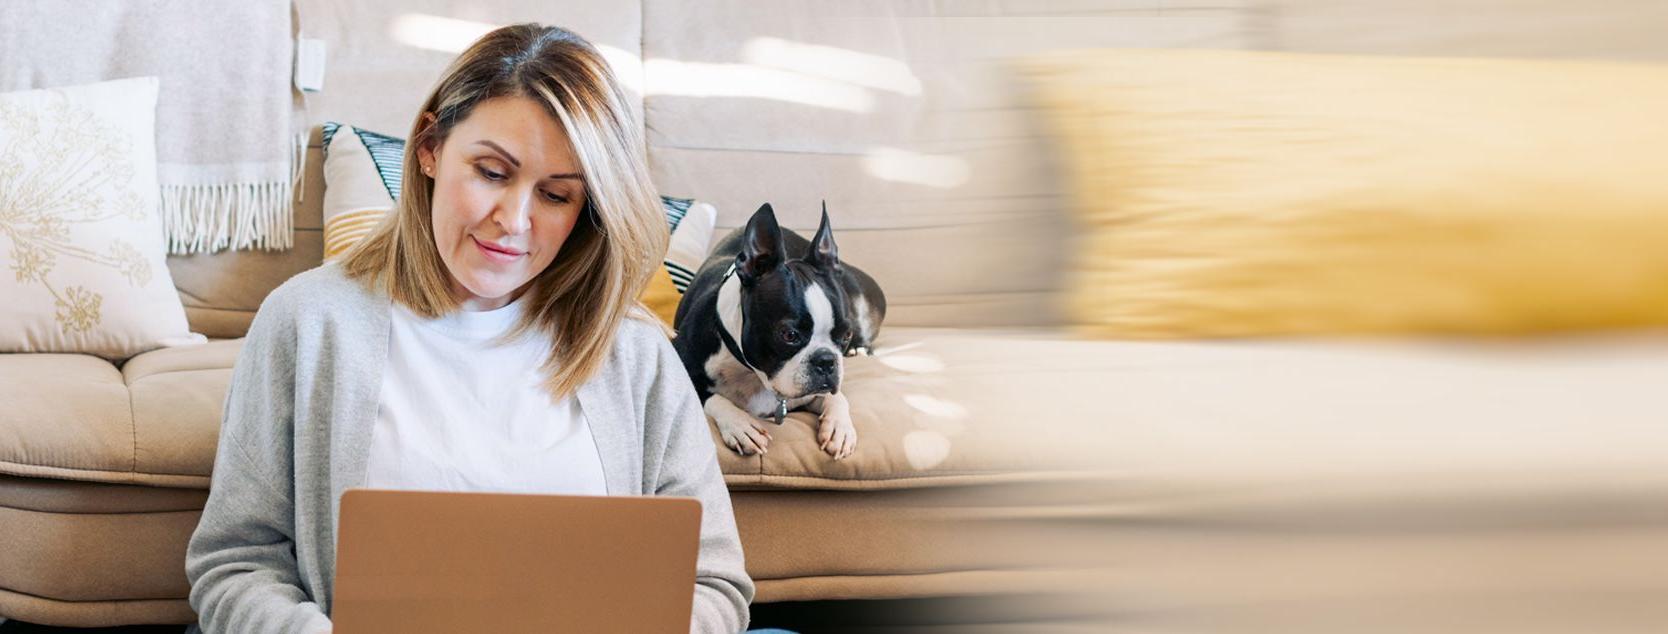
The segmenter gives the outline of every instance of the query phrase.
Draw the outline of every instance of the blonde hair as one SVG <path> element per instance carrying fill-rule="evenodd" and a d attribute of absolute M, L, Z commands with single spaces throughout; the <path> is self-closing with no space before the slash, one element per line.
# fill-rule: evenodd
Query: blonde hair
<path fill-rule="evenodd" d="M 623 319 L 634 318 L 654 323 L 670 337 L 670 331 L 638 299 L 666 250 L 669 236 L 660 200 L 648 174 L 641 128 L 607 63 L 590 43 L 564 28 L 521 23 L 492 31 L 470 46 L 447 69 L 423 105 L 404 150 L 401 195 L 392 214 L 342 260 L 347 276 L 378 286 L 417 315 L 433 318 L 461 309 L 433 236 L 431 213 L 433 181 L 422 174 L 415 151 L 426 144 L 436 146 L 485 99 L 521 95 L 541 104 L 565 131 L 584 174 L 586 207 L 552 263 L 535 277 L 526 292 L 527 309 L 506 340 L 535 331 L 548 334 L 555 346 L 543 366 L 548 390 L 557 398 L 566 396 L 591 377 L 604 363 Z"/>

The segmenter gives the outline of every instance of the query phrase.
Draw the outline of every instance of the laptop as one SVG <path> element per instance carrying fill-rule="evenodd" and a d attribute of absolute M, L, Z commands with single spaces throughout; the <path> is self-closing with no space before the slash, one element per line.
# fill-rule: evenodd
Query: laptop
<path fill-rule="evenodd" d="M 332 615 L 335 634 L 501 632 L 577 632 L 688 633 L 690 625 L 701 515 L 699 500 L 685 497 L 592 496 L 383 490 L 358 488 L 345 491 L 341 503 Z"/>

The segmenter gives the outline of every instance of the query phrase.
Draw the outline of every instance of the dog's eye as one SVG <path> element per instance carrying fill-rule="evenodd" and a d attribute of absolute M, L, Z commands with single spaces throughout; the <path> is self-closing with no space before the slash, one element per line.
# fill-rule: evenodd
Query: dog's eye
<path fill-rule="evenodd" d="M 781 336 L 784 342 L 789 345 L 796 345 L 799 341 L 799 335 L 798 331 L 790 328 L 782 330 Z"/>

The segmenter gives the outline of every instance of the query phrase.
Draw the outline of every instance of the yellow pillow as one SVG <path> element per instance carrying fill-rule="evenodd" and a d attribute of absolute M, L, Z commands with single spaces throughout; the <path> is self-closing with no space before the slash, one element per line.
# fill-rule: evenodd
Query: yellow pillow
<path fill-rule="evenodd" d="M 676 288 L 668 270 L 663 266 L 655 267 L 654 273 L 649 282 L 638 298 L 658 317 L 669 327 L 672 325 L 677 307 L 682 295 Z"/>
<path fill-rule="evenodd" d="M 1668 324 L 1668 66 L 1532 61 L 1330 56 L 1249 51 L 1069 51 L 1023 62 L 1061 147 L 1083 236 L 1068 291 L 1068 313 L 1082 333 L 1135 338 L 1391 332 L 1505 333 Z"/>

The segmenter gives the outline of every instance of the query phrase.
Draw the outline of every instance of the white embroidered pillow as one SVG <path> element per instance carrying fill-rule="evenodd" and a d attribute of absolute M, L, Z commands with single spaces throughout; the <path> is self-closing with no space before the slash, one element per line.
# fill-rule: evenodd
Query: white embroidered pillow
<path fill-rule="evenodd" d="M 93 354 L 116 361 L 158 347 L 205 341 L 191 332 L 166 264 L 163 224 L 157 209 L 160 196 L 156 175 L 155 114 L 159 83 L 153 76 L 77 86 L 0 94 L 0 260 L 7 268 L 0 272 L 0 352 L 68 352 Z"/>

